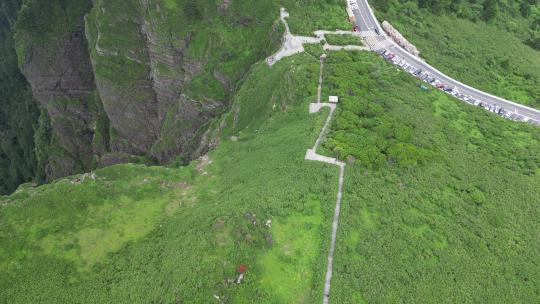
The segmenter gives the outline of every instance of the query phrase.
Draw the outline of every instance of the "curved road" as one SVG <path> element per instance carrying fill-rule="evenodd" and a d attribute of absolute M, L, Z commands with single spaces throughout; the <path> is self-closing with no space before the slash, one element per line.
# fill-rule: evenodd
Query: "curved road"
<path fill-rule="evenodd" d="M 349 0 L 350 3 L 358 3 L 356 8 L 352 5 L 357 25 L 362 35 L 365 37 L 369 36 L 376 37 L 379 45 L 387 45 L 387 47 L 380 47 L 392 52 L 397 56 L 406 60 L 408 64 L 418 69 L 421 69 L 427 72 L 447 86 L 456 87 L 460 93 L 467 95 L 482 102 L 497 106 L 509 112 L 521 115 L 527 120 L 536 124 L 540 124 L 540 111 L 490 94 L 471 87 L 447 76 L 422 60 L 406 51 L 394 42 L 391 38 L 387 37 L 373 13 L 369 5 L 367 0 Z M 376 29 L 381 35 L 376 34 Z"/>

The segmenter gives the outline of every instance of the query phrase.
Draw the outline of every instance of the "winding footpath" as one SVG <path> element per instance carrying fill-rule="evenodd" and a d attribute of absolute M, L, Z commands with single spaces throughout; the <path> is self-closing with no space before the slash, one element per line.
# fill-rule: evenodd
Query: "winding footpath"
<path fill-rule="evenodd" d="M 340 170 L 338 189 L 332 227 L 331 243 L 327 259 L 327 269 L 325 279 L 323 298 L 323 304 L 329 303 L 334 254 L 341 206 L 345 167 L 345 163 L 337 160 L 337 159 L 321 155 L 316 152 L 322 141 L 327 131 L 336 108 L 336 104 L 328 103 L 321 103 L 321 97 L 324 63 L 324 54 L 321 58 L 321 64 L 317 99 L 317 103 L 311 103 L 309 106 L 309 113 L 318 113 L 322 108 L 327 107 L 330 109 L 327 119 L 312 149 L 308 149 L 305 155 L 306 160 L 322 162 L 338 166 Z"/>
<path fill-rule="evenodd" d="M 338 166 L 340 170 L 338 185 L 338 189 L 332 227 L 331 241 L 327 259 L 327 268 L 325 278 L 323 298 L 323 304 L 329 303 L 334 256 L 340 213 L 343 189 L 345 167 L 345 163 L 333 158 L 318 154 L 317 151 L 327 132 L 337 105 L 333 103 L 321 103 L 324 65 L 326 54 L 320 56 L 320 72 L 317 93 L 317 102 L 309 104 L 309 113 L 318 113 L 321 109 L 326 107 L 330 110 L 325 123 L 313 147 L 307 150 L 305 156 L 305 160 L 316 161 Z M 295 36 L 291 33 L 286 19 L 289 15 L 285 8 L 281 8 L 280 13 L 280 21 L 286 26 L 281 48 L 277 52 L 266 59 L 266 62 L 270 67 L 283 58 L 304 52 L 303 44 L 317 44 L 324 40 L 326 34 L 343 35 L 351 35 L 361 38 L 360 33 L 345 31 L 328 31 L 320 30 L 314 32 L 315 37 L 311 37 Z M 326 42 L 323 46 L 324 51 L 337 51 L 341 50 L 352 51 L 369 51 L 368 47 L 353 45 L 340 46 L 330 45 Z"/>
<path fill-rule="evenodd" d="M 331 241 L 327 259 L 327 268 L 325 278 L 323 298 L 323 304 L 329 304 L 334 255 L 338 229 L 343 189 L 345 167 L 345 163 L 333 158 L 318 154 L 317 151 L 327 132 L 337 105 L 334 103 L 321 103 L 324 66 L 326 55 L 322 54 L 320 58 L 320 72 L 317 93 L 317 102 L 309 104 L 309 113 L 318 113 L 321 109 L 326 107 L 330 110 L 325 123 L 313 147 L 307 150 L 305 156 L 305 160 L 322 162 L 340 167 L 339 181 L 332 227 Z M 315 37 L 296 36 L 291 33 L 286 19 L 289 15 L 285 8 L 281 8 L 280 13 L 280 21 L 286 26 L 281 48 L 277 52 L 266 59 L 266 63 L 271 67 L 283 58 L 304 52 L 304 44 L 318 44 L 325 40 L 325 34 L 342 35 L 349 35 L 361 38 L 361 33 L 340 30 L 332 31 L 319 30 L 314 32 Z M 351 51 L 368 51 L 370 50 L 367 46 L 349 45 L 342 46 L 332 45 L 325 42 L 322 48 L 326 51 L 338 51 L 342 50 Z"/>
<path fill-rule="evenodd" d="M 281 8 L 280 13 L 280 21 L 285 25 L 285 30 L 281 48 L 277 52 L 266 59 L 266 63 L 270 66 L 272 66 L 277 62 L 286 57 L 301 53 L 305 51 L 304 44 L 320 44 L 323 40 L 326 41 L 325 36 L 326 34 L 341 35 L 349 35 L 358 37 L 359 42 L 362 36 L 358 33 L 340 30 L 332 31 L 319 30 L 314 32 L 315 37 L 300 36 L 296 36 L 292 34 L 286 19 L 289 15 L 285 8 Z M 355 45 L 337 46 L 339 45 L 331 45 L 325 42 L 322 48 L 327 51 L 337 51 L 341 50 L 354 51 L 369 51 L 369 48 L 365 46 Z"/>

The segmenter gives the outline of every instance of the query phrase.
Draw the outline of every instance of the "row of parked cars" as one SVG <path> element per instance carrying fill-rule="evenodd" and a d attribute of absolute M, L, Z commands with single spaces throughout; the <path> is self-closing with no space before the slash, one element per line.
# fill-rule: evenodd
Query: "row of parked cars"
<path fill-rule="evenodd" d="M 418 78 L 442 91 L 454 96 L 459 99 L 473 105 L 481 107 L 489 111 L 510 119 L 520 121 L 527 121 L 540 126 L 540 121 L 530 120 L 529 118 L 514 112 L 510 112 L 496 105 L 481 101 L 461 93 L 459 91 L 456 87 L 448 86 L 444 84 L 438 79 L 434 77 L 428 72 L 413 66 L 403 59 L 397 56 L 389 50 L 382 49 L 377 52 L 387 60 Z"/>

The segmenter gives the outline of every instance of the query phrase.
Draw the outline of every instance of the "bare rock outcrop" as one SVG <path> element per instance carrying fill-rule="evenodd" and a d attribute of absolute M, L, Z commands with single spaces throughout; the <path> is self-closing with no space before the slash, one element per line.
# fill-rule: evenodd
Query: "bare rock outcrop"
<path fill-rule="evenodd" d="M 47 179 L 51 180 L 66 175 L 76 173 L 77 169 L 87 170 L 94 153 L 92 145 L 94 131 L 93 124 L 96 118 L 99 105 L 96 106 L 94 78 L 88 51 L 88 47 L 84 32 L 83 15 L 77 21 L 77 16 L 72 16 L 75 20 L 71 27 L 65 27 L 62 32 L 48 33 L 53 37 L 42 38 L 44 34 L 36 31 L 32 24 L 24 23 L 18 25 L 16 39 L 18 45 L 20 70 L 31 86 L 33 95 L 49 115 L 55 143 L 63 151 L 62 155 L 49 155 L 49 163 L 46 169 Z M 32 7 L 25 7 L 25 12 L 39 9 Z"/>
<path fill-rule="evenodd" d="M 145 155 L 151 148 L 159 135 L 158 106 L 158 98 L 154 88 L 154 83 L 152 79 L 149 54 L 146 37 L 142 30 L 144 22 L 138 1 L 130 0 L 121 3 L 117 1 L 96 1 L 91 13 L 86 19 L 86 35 L 90 45 L 90 53 L 95 76 L 95 82 L 105 110 L 113 130 L 111 137 L 111 152 L 123 152 L 135 155 Z"/>
<path fill-rule="evenodd" d="M 166 162 L 178 156 L 187 161 L 191 159 L 198 146 L 206 124 L 219 113 L 226 103 L 205 98 L 203 93 L 198 99 L 188 98 L 183 94 L 185 86 L 201 73 L 205 67 L 204 54 L 198 59 L 186 59 L 185 53 L 191 42 L 192 34 L 188 31 L 182 36 L 163 30 L 164 16 L 159 14 L 162 10 L 154 0 L 127 0 L 123 6 L 106 1 L 97 0 L 90 16 L 86 18 L 87 37 L 90 42 L 91 56 L 95 74 L 97 87 L 106 113 L 116 134 L 111 140 L 111 151 L 140 155 L 151 155 L 161 162 Z M 225 75 L 216 72 L 212 75 L 229 91 L 232 86 Z M 123 46 L 114 42 L 124 38 Z M 148 14 L 151 10 L 156 15 Z"/>
<path fill-rule="evenodd" d="M 71 0 L 52 4 L 36 1 L 23 5 L 27 27 L 18 29 L 17 36 L 21 69 L 31 86 L 33 93 L 47 113 L 53 132 L 50 145 L 61 148 L 54 151 L 46 169 L 49 179 L 90 169 L 100 164 L 105 165 L 134 160 L 139 156 L 150 156 L 163 163 L 177 158 L 187 162 L 205 152 L 215 141 L 208 131 L 213 119 L 222 114 L 228 105 L 235 86 L 249 66 L 240 56 L 253 61 L 252 55 L 236 54 L 225 35 L 209 35 L 207 29 L 223 22 L 237 29 L 253 28 L 263 26 L 252 16 L 231 11 L 233 0 L 216 1 L 210 12 L 196 1 L 178 5 L 154 0 Z M 242 65 L 237 73 L 232 71 L 231 60 Z M 49 10 L 54 19 L 38 18 L 48 14 L 43 10 Z M 264 42 L 253 53 L 258 54 L 264 51 Z M 216 24 L 211 18 L 220 18 Z"/>

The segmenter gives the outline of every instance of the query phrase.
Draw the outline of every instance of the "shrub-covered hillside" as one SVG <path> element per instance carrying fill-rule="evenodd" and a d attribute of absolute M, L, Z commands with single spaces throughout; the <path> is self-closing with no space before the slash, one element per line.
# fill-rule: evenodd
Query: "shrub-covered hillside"
<path fill-rule="evenodd" d="M 326 93 L 341 95 L 341 102 L 325 147 L 331 153 L 354 164 L 348 168 L 345 180 L 344 204 L 338 239 L 333 289 L 334 303 L 386 303 L 391 302 L 422 303 L 477 303 L 532 303 L 540 300 L 540 266 L 537 262 L 540 256 L 540 133 L 537 127 L 509 121 L 453 98 L 436 90 L 425 92 L 420 89 L 421 82 L 378 58 L 361 53 L 356 56 L 344 54 L 330 54 L 326 71 Z"/>
<path fill-rule="evenodd" d="M 239 89 L 232 109 L 217 129 L 222 141 L 208 156 L 182 168 L 146 167 L 138 165 L 119 165 L 36 188 L 26 186 L 0 202 L 0 218 L 4 226 L 0 233 L 0 297 L 11 302 L 61 302 L 81 300 L 94 303 L 134 301 L 149 302 L 212 302 L 217 295 L 224 303 L 249 303 L 320 302 L 338 178 L 338 168 L 303 160 L 306 149 L 311 147 L 325 119 L 325 114 L 308 115 L 308 103 L 316 100 L 320 47 L 307 49 L 312 55 L 298 55 L 269 68 L 264 64 L 255 65 Z M 336 117 L 322 151 L 348 161 L 331 296 L 333 303 L 384 302 L 474 302 L 481 301 L 513 303 L 538 301 L 538 232 L 540 175 L 537 128 L 512 122 L 463 103 L 437 91 L 423 92 L 414 78 L 394 68 L 372 53 L 329 53 L 324 75 L 323 95 L 341 95 Z M 244 282 L 233 283 L 240 264 L 248 266 Z"/>
<path fill-rule="evenodd" d="M 10 196 L 0 196 L 0 303 L 316 303 L 322 301 L 339 175 L 338 167 L 303 159 L 307 150 L 313 146 L 329 111 L 309 115 L 309 104 L 317 99 L 322 45 L 308 45 L 305 53 L 283 59 L 270 68 L 261 58 L 276 47 L 281 30 L 275 21 L 280 3 L 288 7 L 292 32 L 306 34 L 317 28 L 348 28 L 341 0 L 267 1 L 257 7 L 252 1 L 98 1 L 79 26 L 85 26 L 93 75 L 88 96 L 51 102 L 37 106 L 17 92 L 30 92 L 30 88 L 19 82 L 8 86 L 10 98 L 1 99 L 4 104 L 26 106 L 33 114 L 17 122 L 0 107 L 0 136 L 13 139 L 7 147 L 21 149 L 37 159 L 26 168 L 18 162 L 13 172 L 33 171 L 33 164 L 43 158 L 43 144 L 60 124 L 62 131 L 77 119 L 47 115 L 56 106 L 69 111 L 94 106 L 101 120 L 98 133 L 97 121 L 89 120 L 92 141 L 108 142 L 103 155 L 113 164 L 120 156 L 137 161 L 119 152 L 134 143 L 123 139 L 111 114 L 123 114 L 106 107 L 134 94 L 140 98 L 128 101 L 139 107 L 150 96 L 174 100 L 162 84 L 173 84 L 182 73 L 182 102 L 137 112 L 164 118 L 160 130 L 171 130 L 150 150 L 173 146 L 176 132 L 192 126 L 167 110 L 215 110 L 213 101 L 223 98 L 224 104 L 195 133 L 214 149 L 193 160 L 174 154 L 168 166 L 119 164 L 60 179 L 45 185 L 24 184 Z M 334 94 L 341 98 L 319 153 L 346 161 L 340 221 L 338 227 L 330 299 L 331 303 L 535 303 L 540 302 L 540 132 L 537 127 L 508 120 L 462 102 L 435 89 L 421 90 L 421 82 L 370 52 L 328 52 L 321 80 L 323 100 Z M 492 25 L 501 15 L 480 14 L 477 21 L 464 15 L 435 18 L 451 6 L 417 8 L 416 2 L 388 2 L 383 14 L 396 15 L 396 9 L 410 6 L 412 14 L 423 14 L 442 25 L 446 17 L 460 25 L 471 24 L 484 36 L 491 29 L 502 34 L 500 25 Z M 507 92 L 518 92 L 497 82 L 515 79 L 490 66 L 489 73 L 500 76 L 485 82 Z M 80 47 L 85 43 L 76 32 L 53 42 L 70 42 Z M 0 30 L 11 56 L 6 67 L 14 68 L 14 43 Z M 174 64 L 162 66 L 172 58 L 199 72 L 192 75 Z M 10 168 L 7 150 L 3 145 L 0 168 Z M 537 53 L 520 42 L 516 47 L 531 55 Z M 26 23 L 26 35 L 35 30 L 30 19 L 23 19 Z M 126 120 L 136 131 L 144 120 Z M 456 2 L 464 7 L 486 10 L 467 2 Z M 232 80 L 229 92 L 222 91 L 226 78 Z M 526 83 L 523 87 L 527 95 L 536 89 Z M 178 48 L 182 48 L 182 56 L 170 56 Z M 145 134 L 133 133 L 142 144 Z M 471 60 L 480 58 L 471 50 Z M 523 59 L 534 63 L 534 56 Z M 188 37 L 189 43 L 177 37 Z"/>

